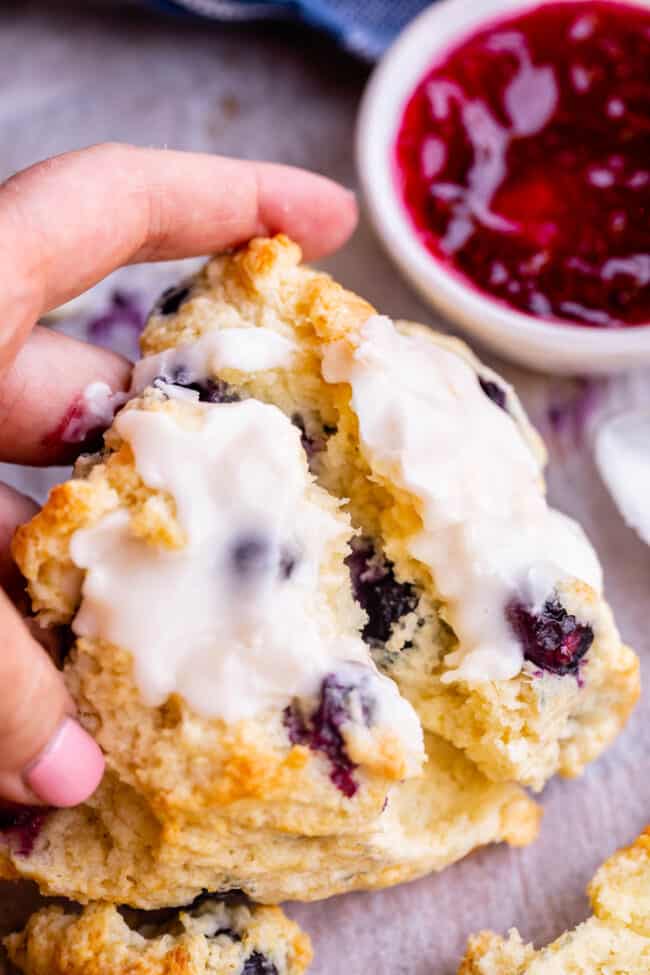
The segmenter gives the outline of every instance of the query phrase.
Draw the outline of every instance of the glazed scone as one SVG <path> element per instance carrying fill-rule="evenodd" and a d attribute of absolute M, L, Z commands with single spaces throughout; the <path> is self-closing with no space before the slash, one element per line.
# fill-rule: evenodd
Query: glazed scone
<path fill-rule="evenodd" d="M 548 947 L 537 951 L 530 945 L 525 944 L 515 929 L 504 939 L 491 932 L 483 932 L 470 940 L 468 950 L 459 970 L 459 975 L 575 975 L 646 975 L 650 970 L 650 830 L 646 830 L 632 846 L 614 855 L 600 869 L 588 889 L 594 915 L 574 930 L 563 935 Z"/>
<path fill-rule="evenodd" d="M 348 562 L 357 600 L 368 616 L 362 633 L 378 666 L 413 704 L 425 728 L 461 747 L 489 778 L 541 788 L 553 773 L 575 776 L 620 732 L 639 694 L 638 660 L 622 643 L 601 590 L 601 570 L 596 556 L 578 526 L 545 504 L 542 477 L 544 452 L 511 387 L 473 358 L 463 344 L 411 323 L 392 323 L 327 276 L 300 265 L 300 250 L 285 238 L 255 241 L 238 253 L 214 259 L 196 278 L 162 297 L 141 339 L 144 358 L 135 369 L 135 390 L 160 381 L 195 390 L 206 401 L 254 399 L 275 405 L 297 424 L 317 482 L 342 501 L 358 533 Z M 33 594 L 39 584 L 28 571 Z"/>
<path fill-rule="evenodd" d="M 105 751 L 108 771 L 98 792 L 79 809 L 57 811 L 5 831 L 0 846 L 0 873 L 36 879 L 42 891 L 84 902 L 105 901 L 149 908 L 188 904 L 200 893 L 241 889 L 257 902 L 272 903 L 288 898 L 309 900 L 348 890 L 386 886 L 442 867 L 479 845 L 494 841 L 529 842 L 537 831 L 538 807 L 513 784 L 489 782 L 461 752 L 433 735 L 424 736 L 416 714 L 392 680 L 380 674 L 361 635 L 368 618 L 353 597 L 349 566 L 356 533 L 340 500 L 317 484 L 309 469 L 299 430 L 277 407 L 256 401 L 201 402 L 198 391 L 159 381 L 124 407 L 105 437 L 105 451 L 80 463 L 76 478 L 54 489 L 44 509 L 16 535 L 14 549 L 43 622 L 71 626 L 77 641 L 65 664 L 65 677 L 84 722 Z M 285 354 L 282 342 L 270 342 L 263 355 Z"/>
<path fill-rule="evenodd" d="M 113 905 L 93 904 L 79 913 L 59 907 L 48 907 L 34 914 L 23 931 L 4 939 L 11 962 L 26 975 L 152 975 L 302 975 L 310 965 L 312 954 L 309 938 L 277 908 L 235 904 L 203 897 L 200 903 L 184 911 L 165 911 L 154 917 L 117 909 Z"/>

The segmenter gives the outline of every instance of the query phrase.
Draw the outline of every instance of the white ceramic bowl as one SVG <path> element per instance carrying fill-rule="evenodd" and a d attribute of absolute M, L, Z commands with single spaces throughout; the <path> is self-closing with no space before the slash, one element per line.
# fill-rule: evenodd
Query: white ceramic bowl
<path fill-rule="evenodd" d="M 477 291 L 428 252 L 416 236 L 394 180 L 393 149 L 405 103 L 428 68 L 449 49 L 485 23 L 540 5 L 534 0 L 442 0 L 426 10 L 409 25 L 386 54 L 371 77 L 362 102 L 357 131 L 357 156 L 362 186 L 373 224 L 392 258 L 427 301 L 499 355 L 528 366 L 553 373 L 607 373 L 650 364 L 650 325 L 610 330 L 544 321 L 513 309 Z M 627 4 L 650 8 L 650 0 L 626 0 Z"/>

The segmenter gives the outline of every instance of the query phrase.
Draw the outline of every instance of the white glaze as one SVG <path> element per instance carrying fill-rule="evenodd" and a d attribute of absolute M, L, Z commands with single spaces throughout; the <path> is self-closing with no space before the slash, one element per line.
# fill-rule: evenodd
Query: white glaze
<path fill-rule="evenodd" d="M 82 443 L 91 432 L 109 427 L 117 409 L 123 405 L 129 397 L 126 393 L 113 392 L 106 382 L 95 381 L 86 386 L 73 411 L 66 423 L 60 435 L 61 441 L 65 443 Z"/>
<path fill-rule="evenodd" d="M 540 605 L 560 581 L 575 576 L 600 590 L 602 576 L 597 558 L 578 526 L 546 505 L 537 462 L 511 418 L 485 396 L 470 365 L 460 356 L 419 336 L 400 335 L 389 319 L 375 315 L 364 325 L 361 342 L 355 350 L 342 341 L 327 348 L 321 365 L 326 382 L 351 384 L 353 410 L 358 415 L 362 445 L 374 468 L 416 497 L 424 528 L 408 542 L 411 554 L 430 568 L 438 591 L 446 604 L 448 618 L 459 639 L 460 649 L 446 658 L 451 668 L 442 680 L 468 680 L 509 679 L 521 671 L 524 654 L 507 621 L 505 608 L 515 596 Z"/>
<path fill-rule="evenodd" d="M 135 677 L 145 704 L 157 707 L 176 691 L 200 714 L 234 721 L 274 708 L 282 710 L 293 696 L 315 696 L 325 675 L 354 660 L 375 672 L 367 648 L 360 637 L 342 631 L 319 586 L 327 549 L 333 541 L 349 534 L 345 525 L 308 494 L 310 479 L 298 431 L 277 408 L 251 400 L 229 404 L 194 404 L 195 425 L 183 424 L 166 412 L 131 408 L 116 419 L 115 430 L 132 447 L 138 472 L 147 486 L 171 494 L 179 521 L 187 544 L 179 550 L 160 549 L 133 536 L 129 513 L 121 508 L 103 517 L 95 526 L 75 532 L 69 550 L 75 564 L 85 570 L 81 605 L 72 627 L 78 635 L 104 639 L 133 653 Z M 393 683 L 377 675 L 380 719 L 403 725 L 412 750 L 422 752 L 421 735 L 416 717 Z M 232 549 L 246 537 L 264 540 L 266 548 L 256 571 L 236 572 Z M 287 579 L 280 564 L 288 551 L 295 557 L 295 567 Z"/>
<path fill-rule="evenodd" d="M 294 343 L 288 339 L 267 329 L 252 327 L 209 331 L 193 342 L 180 345 L 157 354 L 144 357 L 135 364 L 132 380 L 131 395 L 138 395 L 158 377 L 173 379 L 175 372 L 182 368 L 185 382 L 196 382 L 214 376 L 224 369 L 231 369 L 247 373 L 289 366 L 295 349 Z"/>

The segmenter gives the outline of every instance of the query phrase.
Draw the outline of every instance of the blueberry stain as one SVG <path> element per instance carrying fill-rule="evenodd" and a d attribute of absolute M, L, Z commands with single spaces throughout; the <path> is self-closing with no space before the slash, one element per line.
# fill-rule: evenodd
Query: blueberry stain
<path fill-rule="evenodd" d="M 48 809 L 42 807 L 22 806 L 7 804 L 0 807 L 0 832 L 16 842 L 16 854 L 23 856 L 27 856 L 31 854 L 38 836 L 49 813 Z"/>
<path fill-rule="evenodd" d="M 273 549 L 266 539 L 258 535 L 251 535 L 240 538 L 232 547 L 230 554 L 230 563 L 235 573 L 244 580 L 249 580 L 263 576 L 273 565 Z"/>
<path fill-rule="evenodd" d="M 364 680 L 353 682 L 331 673 L 324 680 L 321 686 L 319 703 L 315 712 L 307 719 L 295 702 L 284 711 L 284 723 L 292 743 L 302 745 L 325 754 L 331 765 L 330 780 L 346 797 L 351 798 L 357 793 L 358 785 L 353 774 L 357 766 L 348 756 L 340 727 L 351 720 L 351 694 L 356 691 L 360 697 L 363 719 L 368 726 L 371 722 L 373 706 L 372 701 L 364 690 Z"/>

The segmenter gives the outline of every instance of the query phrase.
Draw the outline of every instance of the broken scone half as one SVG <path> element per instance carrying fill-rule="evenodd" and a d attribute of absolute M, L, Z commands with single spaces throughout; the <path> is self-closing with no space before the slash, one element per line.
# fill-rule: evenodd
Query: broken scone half
<path fill-rule="evenodd" d="M 277 407 L 252 399 L 208 404 L 191 390 L 155 381 L 121 410 L 105 437 L 105 451 L 81 463 L 78 477 L 55 489 L 43 510 L 16 536 L 15 551 L 42 620 L 53 625 L 70 624 L 76 641 L 65 664 L 65 679 L 84 721 L 105 752 L 108 770 L 97 793 L 79 808 L 55 811 L 18 831 L 5 830 L 0 862 L 3 874 L 31 877 L 44 892 L 83 902 L 105 901 L 147 908 L 186 904 L 204 891 L 242 890 L 256 901 L 311 900 L 347 890 L 380 887 L 438 869 L 485 843 L 504 839 L 523 844 L 536 835 L 538 808 L 515 784 L 490 782 L 457 748 L 422 730 L 418 716 L 392 680 L 380 673 L 361 634 L 367 617 L 354 597 L 349 568 L 356 532 L 340 499 L 318 484 L 309 470 L 300 430 Z"/>
<path fill-rule="evenodd" d="M 84 722 L 105 751 L 108 771 L 96 796 L 77 809 L 52 812 L 29 833 L 29 843 L 9 828 L 0 847 L 0 872 L 33 878 L 46 893 L 149 909 L 189 903 L 203 891 L 242 890 L 257 902 L 320 898 L 344 891 L 386 886 L 441 868 L 483 844 L 501 840 L 523 845 L 537 833 L 538 809 L 519 786 L 539 788 L 556 771 L 574 775 L 620 731 L 638 695 L 638 661 L 622 644 L 602 594 L 599 561 L 578 527 L 546 504 L 541 473 L 543 452 L 510 387 L 474 359 L 464 346 L 417 325 L 395 324 L 324 275 L 302 266 L 298 247 L 280 236 L 213 260 L 194 280 L 164 295 L 146 327 L 129 401 L 106 434 L 104 451 L 80 461 L 75 478 L 54 490 L 42 512 L 18 532 L 13 549 L 41 623 L 72 628 L 73 642 L 64 675 Z"/>
<path fill-rule="evenodd" d="M 199 276 L 163 296 L 142 335 L 143 360 L 136 367 L 135 388 L 162 382 L 191 391 L 207 402 L 254 399 L 278 407 L 297 427 L 316 482 L 342 502 L 356 532 L 348 565 L 356 601 L 366 614 L 362 635 L 380 671 L 393 678 L 415 708 L 424 727 L 462 749 L 491 780 L 513 780 L 539 790 L 552 774 L 577 775 L 621 730 L 639 694 L 638 660 L 622 643 L 602 592 L 602 576 L 597 557 L 578 525 L 547 505 L 542 476 L 544 452 L 511 387 L 472 356 L 464 344 L 412 323 L 390 321 L 325 275 L 300 265 L 300 250 L 285 238 L 254 241 L 243 251 L 213 260 Z"/>
<path fill-rule="evenodd" d="M 491 932 L 484 932 L 471 939 L 458 975 L 610 975 L 646 975 L 650 970 L 650 829 L 647 829 L 631 846 L 615 854 L 600 868 L 588 889 L 594 916 L 544 949 L 537 950 L 524 942 L 516 930 L 511 931 L 505 939 Z"/>

